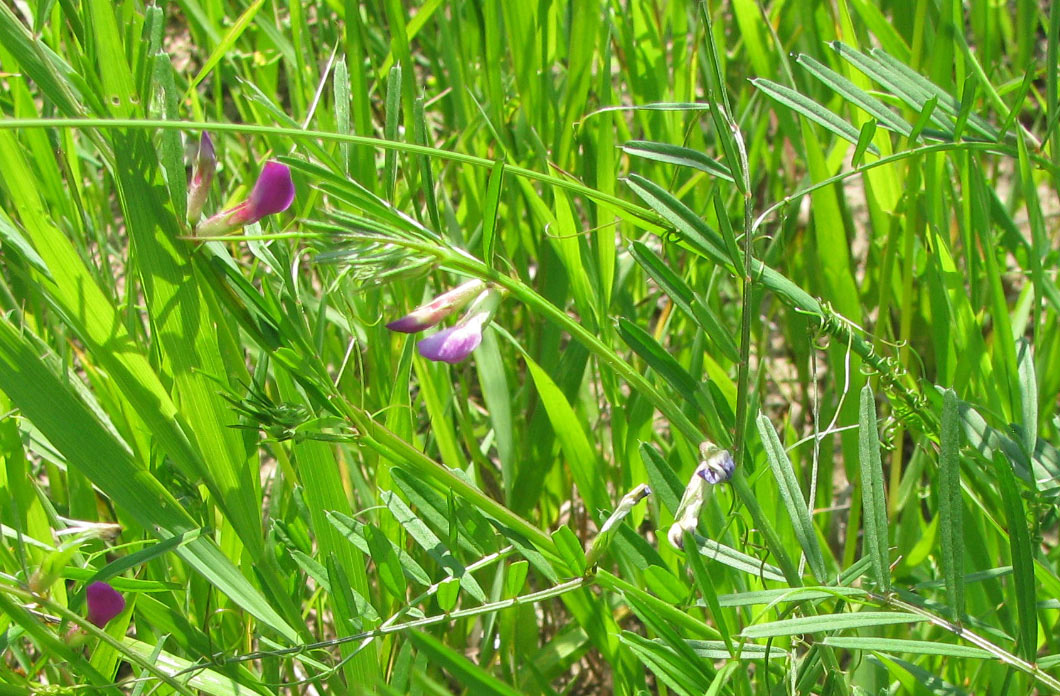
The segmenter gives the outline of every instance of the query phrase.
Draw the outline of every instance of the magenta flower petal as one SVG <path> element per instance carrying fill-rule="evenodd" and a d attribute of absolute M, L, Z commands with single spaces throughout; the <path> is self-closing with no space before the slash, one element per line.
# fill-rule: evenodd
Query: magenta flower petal
<path fill-rule="evenodd" d="M 122 595 L 105 582 L 93 582 L 86 590 L 86 600 L 88 609 L 87 617 L 90 622 L 101 628 L 124 610 L 125 606 L 125 601 Z"/>
<path fill-rule="evenodd" d="M 417 347 L 421 355 L 429 360 L 446 362 L 452 364 L 458 363 L 468 357 L 481 342 L 482 338 L 482 327 L 481 322 L 470 322 L 463 325 L 457 325 L 434 334 L 418 342 Z"/>
<path fill-rule="evenodd" d="M 249 197 L 249 201 L 252 219 L 247 222 L 254 222 L 267 215 L 278 213 L 287 209 L 293 201 L 295 192 L 290 170 L 287 166 L 275 161 L 267 161 Z"/>
<path fill-rule="evenodd" d="M 226 234 L 245 225 L 253 223 L 268 215 L 284 211 L 292 204 L 295 192 L 290 170 L 287 166 L 275 161 L 267 161 L 247 200 L 211 217 L 196 228 L 196 234 L 203 236 L 216 236 Z"/>
<path fill-rule="evenodd" d="M 433 326 L 441 320 L 440 315 L 437 319 L 419 316 L 414 312 L 399 319 L 386 324 L 386 328 L 392 331 L 410 334 L 422 331 Z"/>
<path fill-rule="evenodd" d="M 479 280 L 473 280 L 462 284 L 436 297 L 429 302 L 418 307 L 407 315 L 386 325 L 389 330 L 405 333 L 414 333 L 422 331 L 435 325 L 443 319 L 462 307 L 470 300 L 478 294 L 485 284 Z"/>

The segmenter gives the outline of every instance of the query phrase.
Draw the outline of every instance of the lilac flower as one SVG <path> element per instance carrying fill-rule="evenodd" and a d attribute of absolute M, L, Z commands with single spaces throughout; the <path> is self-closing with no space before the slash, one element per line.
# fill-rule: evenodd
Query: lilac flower
<path fill-rule="evenodd" d="M 462 361 L 481 343 L 483 329 L 491 319 L 499 304 L 501 296 L 497 290 L 487 289 L 478 296 L 464 317 L 455 325 L 419 341 L 417 348 L 422 356 L 433 361 L 442 361 L 452 364 Z"/>
<path fill-rule="evenodd" d="M 700 444 L 700 452 L 702 459 L 695 473 L 711 484 L 716 484 L 728 481 L 732 478 L 735 468 L 735 463 L 729 450 L 723 450 L 710 443 L 705 442 Z"/>
<path fill-rule="evenodd" d="M 198 223 L 204 203 L 205 204 L 216 167 L 216 157 L 214 147 L 208 133 L 203 132 L 200 141 L 193 167 L 188 193 L 187 219 L 193 224 Z"/>
<path fill-rule="evenodd" d="M 295 192 L 289 168 L 279 162 L 267 161 L 247 200 L 206 220 L 196 228 L 196 234 L 203 236 L 216 236 L 226 234 L 245 225 L 253 223 L 268 215 L 284 211 L 291 205 Z"/>
<path fill-rule="evenodd" d="M 94 582 L 86 589 L 86 599 L 88 610 L 87 619 L 96 626 L 102 628 L 125 609 L 125 601 L 122 595 L 105 582 Z"/>
<path fill-rule="evenodd" d="M 735 464 L 730 452 L 719 448 L 711 442 L 702 442 L 699 448 L 701 460 L 693 474 L 679 504 L 674 521 L 667 534 L 668 539 L 675 548 L 682 548 L 685 532 L 694 533 L 698 525 L 700 510 L 706 499 L 711 485 L 716 485 L 731 479 L 735 470 Z"/>
<path fill-rule="evenodd" d="M 414 333 L 422 331 L 435 325 L 443 319 L 461 308 L 481 291 L 484 286 L 483 281 L 475 279 L 462 284 L 436 297 L 429 302 L 418 307 L 403 317 L 387 324 L 387 328 L 393 331 L 405 333 Z"/>

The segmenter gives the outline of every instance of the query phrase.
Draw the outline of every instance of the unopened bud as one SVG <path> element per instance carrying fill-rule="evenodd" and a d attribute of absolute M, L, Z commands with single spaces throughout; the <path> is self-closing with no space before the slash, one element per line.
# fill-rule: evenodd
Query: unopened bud
<path fill-rule="evenodd" d="M 627 516 L 638 502 L 650 495 L 652 492 L 649 486 L 641 483 L 621 499 L 615 510 L 604 523 L 601 527 L 599 532 L 593 540 L 586 556 L 586 568 L 592 568 L 609 546 L 619 523 Z"/>
<path fill-rule="evenodd" d="M 216 167 L 216 155 L 212 141 L 207 132 L 203 132 L 200 139 L 196 157 L 193 163 L 192 173 L 188 189 L 187 219 L 192 224 L 198 223 L 202 210 L 208 196 L 209 190 Z"/>

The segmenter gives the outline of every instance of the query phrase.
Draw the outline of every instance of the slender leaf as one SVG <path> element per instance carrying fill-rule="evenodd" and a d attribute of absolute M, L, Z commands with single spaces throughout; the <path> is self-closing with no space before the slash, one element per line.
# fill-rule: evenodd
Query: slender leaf
<path fill-rule="evenodd" d="M 758 428 L 770 466 L 778 483 L 781 500 L 793 525 L 797 539 L 814 576 L 821 582 L 828 580 L 823 556 L 807 506 L 790 461 L 770 421 L 764 414 L 760 414 L 757 420 Z"/>
<path fill-rule="evenodd" d="M 871 386 L 867 385 L 861 391 L 859 434 L 859 449 L 861 469 L 861 484 L 865 534 L 862 545 L 872 562 L 876 584 L 885 592 L 890 589 L 890 581 L 886 492 L 884 486 L 879 437 L 877 426 L 875 399 Z"/>

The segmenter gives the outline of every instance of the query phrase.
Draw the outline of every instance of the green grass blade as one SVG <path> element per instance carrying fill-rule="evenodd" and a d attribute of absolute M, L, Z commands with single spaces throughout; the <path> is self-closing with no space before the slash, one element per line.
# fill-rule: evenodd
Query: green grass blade
<path fill-rule="evenodd" d="M 687 660 L 672 649 L 634 633 L 625 631 L 619 637 L 657 677 L 676 693 L 686 696 L 697 696 L 703 693 L 705 685 L 689 673 Z"/>
<path fill-rule="evenodd" d="M 496 228 L 499 205 L 504 176 L 505 163 L 500 159 L 491 170 L 487 184 L 483 215 L 483 259 L 487 266 L 492 268 L 496 244 Z"/>
<path fill-rule="evenodd" d="M 739 353 L 730 330 L 725 329 L 710 307 L 700 300 L 686 282 L 678 275 L 669 269 L 657 255 L 641 242 L 633 242 L 630 247 L 630 254 L 644 270 L 674 302 L 690 318 L 704 331 L 718 349 L 722 356 L 734 363 L 739 361 Z"/>
<path fill-rule="evenodd" d="M 697 401 L 698 385 L 685 368 L 646 331 L 623 317 L 619 317 L 617 324 L 618 334 L 636 353 L 676 391 L 688 402 L 693 403 Z"/>
<path fill-rule="evenodd" d="M 846 140 L 856 146 L 859 140 L 859 130 L 826 108 L 807 97 L 784 85 L 762 78 L 750 80 L 757 88 L 779 103 L 797 112 L 837 136 Z M 879 149 L 874 145 L 870 145 L 868 149 L 874 154 L 879 155 Z"/>
<path fill-rule="evenodd" d="M 1016 624 L 1018 639 L 1017 650 L 1025 659 L 1033 660 L 1037 652 L 1038 622 L 1036 611 L 1033 553 L 1027 521 L 1016 478 L 1010 462 L 999 452 L 994 452 L 993 467 L 998 480 L 1009 539 L 1013 570 L 1013 580 L 1016 609 Z"/>
<path fill-rule="evenodd" d="M 863 549 L 872 560 L 873 571 L 877 585 L 884 593 L 890 590 L 890 579 L 888 541 L 887 500 L 884 485 L 874 393 L 870 385 L 866 385 L 861 392 L 859 428 L 859 449 L 861 470 L 861 489 L 864 523 Z"/>
<path fill-rule="evenodd" d="M 667 163 L 698 170 L 728 182 L 734 183 L 734 178 L 728 168 L 723 164 L 698 151 L 689 148 L 658 142 L 633 140 L 627 142 L 621 146 L 623 151 L 629 154 L 649 160 Z"/>
<path fill-rule="evenodd" d="M 858 87 L 852 82 L 808 55 L 800 54 L 795 61 L 818 79 L 830 87 L 836 92 L 862 109 L 885 127 L 908 137 L 912 129 L 911 125 L 891 110 L 879 100 Z"/>
<path fill-rule="evenodd" d="M 188 88 L 188 92 L 193 91 L 214 69 L 225 57 L 246 30 L 264 3 L 264 0 L 253 0 L 251 4 L 246 8 L 223 36 L 197 74 L 191 81 Z"/>
<path fill-rule="evenodd" d="M 395 65 L 390 71 L 387 81 L 384 136 L 389 140 L 397 140 L 399 123 L 401 119 L 402 89 L 402 65 Z M 389 200 L 393 200 L 397 177 L 397 152 L 393 150 L 388 150 L 384 157 L 383 181 L 384 185 L 384 197 Z"/>
<path fill-rule="evenodd" d="M 829 579 L 821 549 L 805 499 L 800 488 L 790 461 L 772 425 L 767 416 L 760 414 L 757 419 L 757 426 L 770 466 L 777 481 L 781 500 L 793 525 L 796 538 L 813 574 L 819 582 L 827 582 Z"/>
<path fill-rule="evenodd" d="M 952 390 L 947 390 L 944 394 L 942 411 L 939 465 L 939 508 L 941 532 L 941 561 L 943 577 L 946 589 L 947 604 L 958 619 L 963 618 L 965 612 L 964 589 L 965 582 L 963 564 L 964 555 L 963 536 L 963 512 L 960 489 L 960 433 L 957 395 Z"/>
<path fill-rule="evenodd" d="M 408 632 L 409 639 L 418 650 L 427 655 L 431 663 L 446 670 L 464 686 L 477 694 L 492 694 L 496 696 L 518 696 L 520 692 L 497 679 L 462 655 L 447 646 L 436 638 L 428 634 L 416 631 Z"/>
<path fill-rule="evenodd" d="M 1038 439 L 1038 388 L 1034 362 L 1034 352 L 1030 343 L 1025 339 L 1019 339 L 1017 361 L 1018 368 L 1020 395 L 1022 407 L 1022 415 L 1021 424 L 1023 446 L 1027 452 L 1034 454 Z"/>
<path fill-rule="evenodd" d="M 552 379 L 533 359 L 524 354 L 527 367 L 571 471 L 571 475 L 587 505 L 593 511 L 610 508 L 604 480 L 595 464 L 598 458 L 582 426 L 581 421 L 563 393 Z"/>
<path fill-rule="evenodd" d="M 773 621 L 749 626 L 741 632 L 741 636 L 748 639 L 753 639 L 829 632 L 897 624 L 908 624 L 925 621 L 926 617 L 914 613 L 865 611 L 854 613 L 826 614 Z"/>

